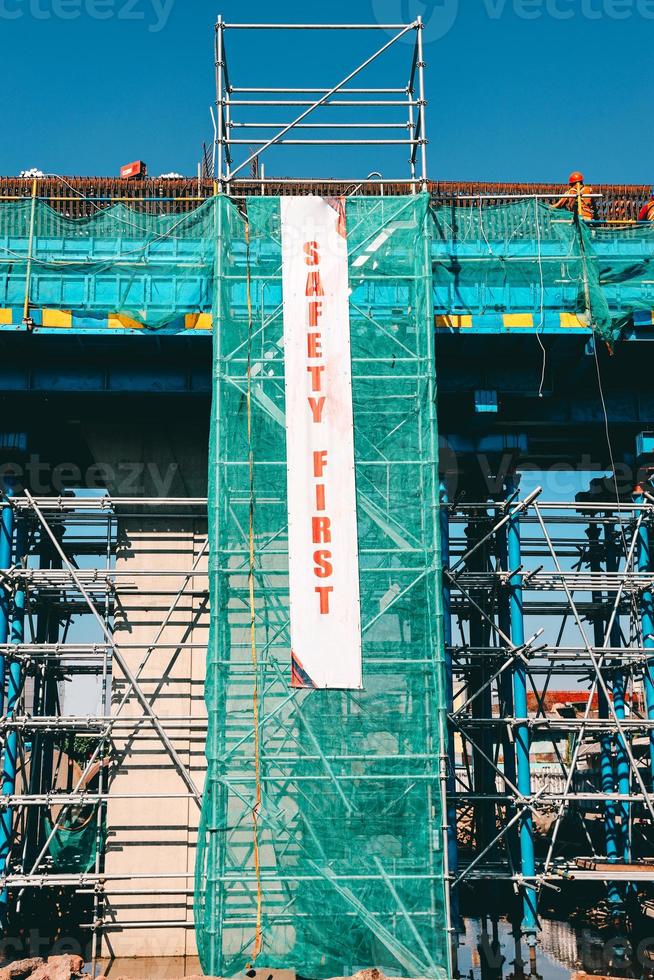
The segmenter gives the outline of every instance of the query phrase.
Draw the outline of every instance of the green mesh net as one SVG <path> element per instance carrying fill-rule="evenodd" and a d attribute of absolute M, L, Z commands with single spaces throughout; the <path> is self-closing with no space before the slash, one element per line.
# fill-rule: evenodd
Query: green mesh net
<path fill-rule="evenodd" d="M 95 870 L 99 842 L 103 847 L 106 834 L 106 825 L 102 827 L 99 834 L 98 827 L 97 811 L 87 812 L 86 817 L 80 823 L 80 815 L 73 811 L 64 817 L 63 825 L 59 825 L 49 844 L 49 852 L 52 859 L 54 869 L 62 873 L 87 873 Z M 49 838 L 54 826 L 48 818 L 44 821 L 45 831 Z"/>
<path fill-rule="evenodd" d="M 182 316 L 212 312 L 213 300 L 216 201 L 215 197 L 189 213 L 154 215 L 141 213 L 118 203 L 87 218 L 68 218 L 40 200 L 0 204 L 0 307 L 22 309 L 27 301 L 29 308 L 63 309 L 90 316 L 120 316 L 153 330 L 164 327 Z"/>
<path fill-rule="evenodd" d="M 611 344 L 619 338 L 634 312 L 654 309 L 654 291 L 650 282 L 654 256 L 654 227 L 650 225 L 601 224 L 581 222 L 568 211 L 555 209 L 541 201 L 531 199 L 504 205 L 491 205 L 481 200 L 467 206 L 434 206 L 434 288 L 436 311 L 448 314 L 531 313 L 535 327 L 542 328 L 547 313 L 570 313 Z"/>
<path fill-rule="evenodd" d="M 207 973 L 232 977 L 252 962 L 260 924 L 262 943 L 258 966 L 290 968 L 307 977 L 345 976 L 363 967 L 377 966 L 392 974 L 413 977 L 447 977 L 447 917 L 443 850 L 442 759 L 445 744 L 440 589 L 440 555 L 436 514 L 437 447 L 428 198 L 347 199 L 353 392 L 364 673 L 364 691 L 300 691 L 291 689 L 288 587 L 285 408 L 279 199 L 249 200 L 246 217 L 225 199 L 219 214 L 217 310 L 209 498 L 211 625 L 206 694 L 209 718 L 208 767 L 199 841 L 196 889 L 196 926 L 202 964 Z M 253 525 L 256 658 L 251 651 L 249 521 Z M 260 756 L 259 788 L 256 777 L 256 753 Z M 248 399 L 253 423 L 248 436 Z"/>
<path fill-rule="evenodd" d="M 147 214 L 121 203 L 100 209 L 88 218 L 69 218 L 39 199 L 0 203 L 0 324 L 21 325 L 24 311 L 65 310 L 85 319 L 84 327 L 92 326 L 96 317 L 109 325 L 175 331 L 197 325 L 197 318 L 206 315 L 202 325 L 207 327 L 215 296 L 215 241 L 219 207 L 218 198 L 213 198 L 185 214 Z M 434 305 L 437 314 L 532 313 L 535 327 L 542 327 L 548 314 L 570 313 L 610 343 L 617 339 L 638 311 L 653 311 L 654 225 L 586 223 L 533 198 L 496 206 L 481 199 L 464 205 L 433 205 L 433 267 Z"/>
<path fill-rule="evenodd" d="M 219 199 L 213 198 L 185 214 L 147 214 L 123 204 L 104 207 L 87 218 L 68 218 L 40 199 L 0 203 L 0 324 L 20 325 L 25 311 L 66 310 L 85 319 L 84 327 L 92 326 L 96 319 L 115 327 L 178 331 L 201 324 L 208 328 L 215 294 L 215 244 Z M 437 314 L 531 313 L 534 327 L 542 327 L 549 315 L 570 314 L 610 343 L 618 339 L 638 311 L 654 311 L 652 268 L 654 261 L 654 225 L 583 222 L 534 198 L 496 206 L 481 199 L 464 205 L 433 205 L 433 236 L 434 306 Z"/>

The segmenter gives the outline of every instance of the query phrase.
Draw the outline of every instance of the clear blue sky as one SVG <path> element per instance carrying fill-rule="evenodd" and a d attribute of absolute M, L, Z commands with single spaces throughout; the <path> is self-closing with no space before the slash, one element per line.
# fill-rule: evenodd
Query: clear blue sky
<path fill-rule="evenodd" d="M 145 158 L 153 175 L 173 170 L 188 174 L 195 172 L 201 143 L 212 136 L 208 107 L 214 97 L 212 24 L 220 11 L 228 21 L 406 21 L 421 12 L 426 21 L 431 177 L 470 179 L 564 180 L 571 169 L 583 168 L 591 182 L 654 182 L 654 128 L 651 124 L 651 40 L 654 30 L 654 0 L 439 0 L 430 4 L 401 0 L 336 0 L 325 6 L 290 0 L 279 6 L 260 0 L 209 3 L 204 0 L 0 0 L 0 36 L 2 40 L 2 141 L 0 173 L 12 175 L 29 166 L 64 174 L 115 174 L 121 163 Z M 247 54 L 241 38 L 230 37 L 233 82 L 243 85 L 274 84 L 274 72 L 295 85 L 331 85 L 382 42 L 383 36 L 351 32 L 310 48 L 298 35 L 286 34 L 273 49 L 271 34 L 250 35 L 251 47 Z M 348 168 L 327 152 L 299 151 L 291 164 L 272 157 L 267 172 L 312 176 L 343 176 L 375 168 L 390 177 L 404 173 L 402 166 L 374 151 L 356 155 Z M 370 75 L 371 84 L 384 84 L 387 68 Z M 290 110 L 279 109 L 279 121 L 287 121 Z M 397 54 L 407 61 L 411 52 L 406 46 Z"/>

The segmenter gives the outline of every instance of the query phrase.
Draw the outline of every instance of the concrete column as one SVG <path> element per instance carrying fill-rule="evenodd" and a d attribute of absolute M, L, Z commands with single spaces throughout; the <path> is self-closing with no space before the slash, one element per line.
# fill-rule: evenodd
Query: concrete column
<path fill-rule="evenodd" d="M 111 794 L 107 809 L 108 838 L 105 868 L 108 875 L 145 875 L 109 886 L 110 917 L 119 925 L 107 933 L 106 945 L 115 957 L 182 957 L 196 955 L 193 925 L 193 876 L 199 811 L 193 799 L 183 798 L 187 788 L 152 727 L 144 723 L 136 734 L 117 731 L 112 742 L 117 765 L 111 775 Z M 188 520 L 167 521 L 164 529 L 149 517 L 125 519 L 120 526 L 123 540 L 116 567 L 135 573 L 133 591 L 127 584 L 118 592 L 115 631 L 121 650 L 134 672 L 138 671 L 163 622 L 174 596 L 184 584 L 184 573 L 192 569 L 207 530 Z M 194 577 L 142 672 L 141 687 L 165 725 L 166 719 L 204 718 L 203 686 L 209 609 L 197 594 L 207 583 Z M 188 721 L 170 721 L 168 732 L 179 755 L 200 786 L 204 771 L 204 724 L 194 729 Z M 112 704 L 115 712 L 127 685 L 118 668 L 113 669 Z M 133 697 L 120 712 L 120 717 L 140 718 L 142 710 Z M 129 800 L 118 797 L 168 793 L 181 798 Z M 138 897 L 119 894 L 128 889 L 158 890 L 163 894 Z M 147 921 L 178 924 L 146 926 Z M 156 574 L 175 568 L 175 576 Z M 154 877 L 160 875 L 180 875 L 165 880 Z M 200 645 L 189 650 L 188 643 Z"/>
<path fill-rule="evenodd" d="M 115 729 L 111 752 L 105 869 L 107 876 L 124 875 L 124 880 L 107 883 L 103 956 L 170 958 L 165 970 L 182 976 L 185 965 L 174 960 L 196 955 L 193 915 L 194 868 L 199 809 L 152 726 L 144 723 L 131 733 Z M 116 596 L 113 633 L 132 672 L 137 674 L 147 656 L 147 662 L 141 674 L 141 688 L 163 722 L 176 750 L 201 790 L 205 768 L 205 733 L 204 682 L 209 620 L 205 555 L 188 587 L 148 658 L 148 647 L 154 644 L 171 605 L 202 549 L 207 533 L 207 520 L 197 511 L 143 508 L 142 515 L 131 504 L 118 519 L 117 569 L 134 575 L 120 580 Z M 198 433 L 182 420 L 168 427 L 138 421 L 127 431 L 118 431 L 109 424 L 84 430 L 99 469 L 107 471 L 107 488 L 114 497 L 204 497 L 207 491 L 207 459 L 206 432 Z M 117 712 L 126 688 L 126 679 L 115 665 L 112 680 L 112 712 Z M 143 711 L 133 696 L 120 712 L 120 717 L 140 718 Z M 138 963 L 118 972 L 139 976 Z M 167 799 L 137 799 L 141 795 L 168 795 Z M 198 719 L 197 728 L 187 720 L 175 719 Z M 150 894 L 123 894 L 131 890 Z"/>

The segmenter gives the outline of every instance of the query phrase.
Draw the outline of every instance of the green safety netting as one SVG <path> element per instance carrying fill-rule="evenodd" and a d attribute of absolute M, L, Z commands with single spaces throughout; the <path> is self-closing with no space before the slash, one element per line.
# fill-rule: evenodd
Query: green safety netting
<path fill-rule="evenodd" d="M 144 214 L 118 203 L 85 218 L 67 218 L 42 201 L 0 202 L 0 307 L 23 307 L 26 297 L 31 308 L 46 308 L 70 310 L 92 316 L 119 315 L 151 329 L 163 328 L 183 315 L 211 312 L 214 292 L 216 198 L 185 214 Z"/>
<path fill-rule="evenodd" d="M 391 199 L 348 198 L 346 211 L 350 269 L 353 390 L 364 675 L 364 691 L 292 690 L 288 587 L 285 408 L 279 199 L 248 200 L 247 218 L 228 200 L 221 201 L 218 236 L 218 270 L 209 500 L 211 620 L 206 689 L 209 724 L 206 784 L 199 839 L 196 888 L 196 929 L 202 965 L 207 973 L 232 977 L 252 963 L 261 926 L 260 967 L 288 967 L 309 978 L 345 975 L 371 965 L 405 977 L 447 977 L 447 906 L 443 847 L 442 764 L 446 734 L 437 501 L 437 446 L 428 199 L 426 195 Z M 251 652 L 250 518 L 252 522 L 255 658 Z"/>
<path fill-rule="evenodd" d="M 541 201 L 533 199 L 493 206 L 482 200 L 466 206 L 434 206 L 434 289 L 441 312 L 465 314 L 528 312 L 534 315 L 534 326 L 540 326 L 547 311 L 576 313 L 581 321 L 609 343 L 618 339 L 634 312 L 654 309 L 652 277 L 654 270 L 654 225 L 646 224 L 631 225 L 586 223 L 564 210 L 557 210 Z"/>
<path fill-rule="evenodd" d="M 87 318 L 123 317 L 127 326 L 177 330 L 193 324 L 193 317 L 211 313 L 214 299 L 215 245 L 219 198 L 212 198 L 185 214 L 147 214 L 121 203 L 100 208 L 88 218 L 69 218 L 41 200 L 0 201 L 0 323 L 6 309 L 12 310 L 12 323 L 20 326 L 26 299 L 30 310 L 66 310 Z M 476 314 L 519 311 L 533 313 L 536 327 L 548 311 L 578 314 L 581 321 L 610 342 L 620 336 L 635 311 L 653 311 L 654 226 L 650 223 L 632 225 L 577 222 L 572 215 L 531 198 L 497 206 L 481 199 L 464 205 L 433 205 L 433 283 L 437 313 Z"/>
<path fill-rule="evenodd" d="M 73 812 L 63 817 L 63 825 L 59 825 L 49 844 L 49 850 L 55 870 L 64 873 L 88 873 L 95 869 L 99 846 L 103 847 L 106 834 L 106 825 L 98 831 L 97 811 L 92 811 L 80 825 L 79 816 Z M 44 822 L 46 836 L 50 837 L 54 825 L 47 817 Z"/>

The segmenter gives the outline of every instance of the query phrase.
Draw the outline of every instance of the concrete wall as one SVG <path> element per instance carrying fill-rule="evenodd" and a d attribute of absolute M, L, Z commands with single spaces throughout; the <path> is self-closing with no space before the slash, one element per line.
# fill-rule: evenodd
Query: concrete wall
<path fill-rule="evenodd" d="M 124 880 L 107 882 L 103 955 L 118 957 L 192 957 L 196 951 L 193 924 L 193 878 L 199 810 L 151 723 L 135 724 L 131 733 L 119 728 L 114 737 L 110 800 L 107 812 L 108 837 L 105 869 L 107 876 L 124 876 Z M 130 573 L 117 588 L 114 627 L 117 642 L 132 672 L 137 673 L 169 610 L 206 541 L 207 527 L 201 512 L 144 509 L 143 516 L 134 516 L 134 510 L 119 520 L 119 542 L 116 568 Z M 192 578 L 141 674 L 141 687 L 163 724 L 181 758 L 201 790 L 204 771 L 205 712 L 204 707 L 204 679 L 208 634 L 207 555 L 199 565 L 200 576 Z M 164 496 L 203 496 L 206 492 L 206 446 L 181 424 L 176 428 L 134 428 L 119 434 L 108 425 L 87 433 L 95 458 L 115 470 L 141 464 L 143 479 L 138 493 L 131 484 L 124 496 L 157 496 L 161 491 L 161 479 L 175 475 Z M 112 684 L 112 713 L 117 714 L 127 682 L 116 664 Z M 120 717 L 139 719 L 144 712 L 134 696 L 120 711 Z M 170 795 L 168 799 L 137 799 L 150 794 Z M 119 485 L 109 488 L 114 494 L 123 490 Z M 141 891 L 151 894 L 123 894 Z"/>

